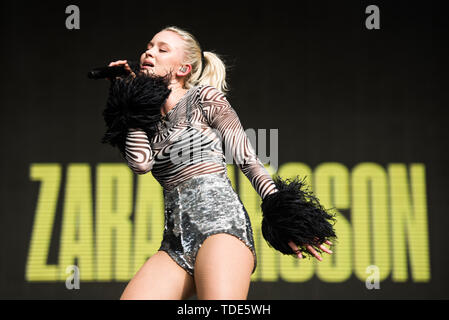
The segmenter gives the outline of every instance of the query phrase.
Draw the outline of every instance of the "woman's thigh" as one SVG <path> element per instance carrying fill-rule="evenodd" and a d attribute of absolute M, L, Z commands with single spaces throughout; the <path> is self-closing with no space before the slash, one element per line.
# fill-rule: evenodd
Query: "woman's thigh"
<path fill-rule="evenodd" d="M 150 257 L 134 276 L 128 284 L 123 293 L 120 299 L 125 299 L 140 300 L 144 299 L 149 300 L 172 300 L 187 299 L 195 294 L 195 284 L 192 276 L 182 268 L 164 251 L 157 251 L 154 255 Z"/>
<path fill-rule="evenodd" d="M 196 292 L 198 300 L 238 299 L 245 300 L 249 290 L 251 273 L 254 265 L 254 259 L 251 250 L 239 239 L 232 235 L 224 233 L 219 233 L 208 237 L 201 246 L 196 257 L 194 271 L 194 278 L 196 286 Z"/>

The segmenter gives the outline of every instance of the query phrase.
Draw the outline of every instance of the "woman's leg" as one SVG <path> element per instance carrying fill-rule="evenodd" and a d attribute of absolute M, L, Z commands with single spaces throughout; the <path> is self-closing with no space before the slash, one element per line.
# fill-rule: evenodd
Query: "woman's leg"
<path fill-rule="evenodd" d="M 141 300 L 177 300 L 190 298 L 195 292 L 195 284 L 192 276 L 182 268 L 164 251 L 159 251 L 152 255 L 138 271 L 127 285 L 120 299 Z"/>
<path fill-rule="evenodd" d="M 251 273 L 254 266 L 254 259 L 251 250 L 239 239 L 232 235 L 224 233 L 219 233 L 208 237 L 203 243 L 198 252 L 195 263 L 194 272 L 194 278 L 196 286 L 196 292 L 198 300 L 240 299 L 242 300 L 247 299 L 247 295 L 249 290 Z"/>

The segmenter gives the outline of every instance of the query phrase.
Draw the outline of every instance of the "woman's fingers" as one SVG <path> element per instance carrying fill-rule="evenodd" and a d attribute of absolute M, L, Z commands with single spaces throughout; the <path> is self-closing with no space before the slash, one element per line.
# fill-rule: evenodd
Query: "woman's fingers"
<path fill-rule="evenodd" d="M 320 249 L 329 254 L 332 254 L 333 252 L 322 244 L 320 245 Z"/>
<path fill-rule="evenodd" d="M 328 240 L 326 240 L 325 243 L 329 245 L 333 245 L 331 244 L 333 243 Z M 315 242 L 318 242 L 319 239 L 316 237 L 314 239 Z"/>
<path fill-rule="evenodd" d="M 299 249 L 295 243 L 291 241 L 288 244 L 297 255 L 299 259 L 302 259 L 303 257 Z"/>
<path fill-rule="evenodd" d="M 306 247 L 309 251 L 311 253 L 320 261 L 322 261 L 322 258 L 314 248 L 310 245 L 306 245 Z"/>
<path fill-rule="evenodd" d="M 110 62 L 108 66 L 111 67 L 111 66 L 115 66 L 123 64 L 123 62 L 126 60 L 120 60 L 116 61 Z M 114 80 L 112 79 L 114 78 L 107 77 L 106 79 L 110 81 Z M 115 77 L 116 80 L 119 77 Z"/>
<path fill-rule="evenodd" d="M 306 245 L 307 250 L 316 258 L 320 261 L 322 261 L 322 258 L 318 252 L 314 249 L 312 245 Z M 297 255 L 301 260 L 303 257 L 297 245 L 292 241 L 291 240 L 288 244 Z M 334 252 L 333 251 L 329 249 L 323 244 L 319 245 L 319 247 L 321 250 L 329 254 L 331 254 Z M 333 244 L 329 241 L 324 242 L 329 245 Z"/>
<path fill-rule="evenodd" d="M 126 61 L 125 68 L 128 72 L 129 72 L 132 77 L 136 77 L 136 75 L 131 68 L 127 62 Z"/>
<path fill-rule="evenodd" d="M 127 60 L 118 60 L 116 61 L 110 62 L 109 66 L 113 66 L 126 64 L 127 62 Z"/>
<path fill-rule="evenodd" d="M 108 66 L 110 67 L 113 66 L 118 66 L 123 65 L 126 71 L 127 70 L 130 74 L 131 76 L 136 77 L 135 73 L 133 71 L 129 65 L 127 61 L 128 60 L 118 60 L 116 61 L 110 62 Z"/>
<path fill-rule="evenodd" d="M 120 60 L 116 61 L 110 62 L 108 66 L 114 66 L 121 65 L 125 65 L 125 68 L 129 68 L 129 66 L 127 62 L 127 60 Z"/>
<path fill-rule="evenodd" d="M 324 246 L 324 244 L 320 244 L 319 247 L 320 249 L 329 254 L 332 254 L 333 253 L 332 250 L 331 250 Z M 330 246 L 331 245 L 333 245 L 331 244 L 333 243 L 328 240 L 327 239 L 324 243 Z M 316 241 L 318 241 L 317 237 L 315 240 Z"/>
<path fill-rule="evenodd" d="M 330 246 L 332 245 L 332 242 L 328 240 L 327 240 L 323 243 L 325 243 Z M 318 242 L 319 239 L 315 237 L 315 242 Z"/>

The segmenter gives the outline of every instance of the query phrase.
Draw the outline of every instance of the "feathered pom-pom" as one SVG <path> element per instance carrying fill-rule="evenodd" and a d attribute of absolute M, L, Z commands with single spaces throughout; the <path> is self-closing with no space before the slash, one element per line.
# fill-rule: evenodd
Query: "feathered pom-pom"
<path fill-rule="evenodd" d="M 156 130 L 156 125 L 161 117 L 160 109 L 165 102 L 171 91 L 168 87 L 169 81 L 169 74 L 165 76 L 146 75 L 145 73 L 140 73 L 134 77 L 130 76 L 113 80 L 110 87 L 106 107 L 103 112 L 103 116 L 107 127 L 107 131 L 103 137 L 101 142 L 110 144 L 118 147 L 123 155 L 124 151 L 126 139 L 129 128 L 139 128 L 143 130 L 147 133 L 149 139 L 153 136 Z"/>
<path fill-rule="evenodd" d="M 328 212 L 323 208 L 314 194 L 306 188 L 306 184 L 304 180 L 301 181 L 298 176 L 294 179 L 288 179 L 284 180 L 277 175 L 273 180 L 276 186 L 279 191 L 268 195 L 262 201 L 261 208 L 263 213 L 262 228 L 262 233 L 269 246 L 277 250 L 286 255 L 295 254 L 292 248 L 288 245 L 289 241 L 293 241 L 298 247 L 302 253 L 312 255 L 306 248 L 306 245 L 312 245 L 317 252 L 322 252 L 318 246 L 328 240 L 336 238 L 336 235 L 332 225 L 335 223 L 335 215 Z"/>

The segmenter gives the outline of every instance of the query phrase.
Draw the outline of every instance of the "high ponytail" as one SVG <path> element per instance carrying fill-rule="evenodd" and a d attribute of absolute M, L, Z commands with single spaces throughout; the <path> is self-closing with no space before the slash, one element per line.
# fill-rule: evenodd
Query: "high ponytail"
<path fill-rule="evenodd" d="M 203 52 L 204 56 L 205 64 L 203 71 L 200 78 L 196 79 L 196 81 L 192 81 L 192 84 L 197 85 L 211 85 L 215 87 L 224 93 L 228 90 L 226 79 L 226 69 L 225 65 L 219 55 L 213 52 L 209 51 Z"/>
<path fill-rule="evenodd" d="M 192 66 L 192 71 L 186 76 L 184 86 L 188 89 L 195 86 L 202 85 L 209 85 L 213 86 L 225 94 L 229 89 L 226 80 L 226 67 L 222 59 L 217 53 L 210 51 L 203 51 L 205 66 L 202 66 L 201 48 L 197 39 L 189 32 L 175 26 L 169 26 L 160 31 L 171 31 L 176 33 L 184 40 L 185 46 L 185 59 L 184 63 L 191 64 Z"/>

